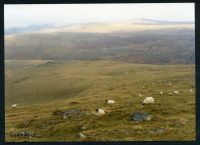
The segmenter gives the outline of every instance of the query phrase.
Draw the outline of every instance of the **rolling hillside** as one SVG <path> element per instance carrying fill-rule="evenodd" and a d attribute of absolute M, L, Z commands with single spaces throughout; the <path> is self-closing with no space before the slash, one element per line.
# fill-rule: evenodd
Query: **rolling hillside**
<path fill-rule="evenodd" d="M 12 29 L 5 37 L 5 113 L 6 141 L 10 142 L 65 141 L 164 141 L 168 140 L 177 141 L 195 140 L 195 45 L 194 24 L 185 22 L 167 22 L 143 19 L 133 21 L 109 23 L 98 23 L 76 24 L 66 26 L 50 28 L 32 27 L 30 31 L 26 29 L 17 29 L 16 34 Z M 139 122 L 131 119 L 132 115 L 137 112 L 150 114 L 151 118 L 149 121 L 145 120 Z M 143 106 L 142 102 L 146 96 L 152 96 L 155 100 L 155 104 Z M 29 132 L 35 133 L 35 137 L 13 137 L 11 133 L 24 133 Z M 95 115 L 95 110 L 99 108 L 104 109 L 106 113 L 103 117 Z M 108 99 L 115 100 L 115 104 L 109 105 L 104 102 Z M 12 104 L 17 104 L 17 108 L 12 108 Z M 178 94 L 173 92 L 178 90 Z"/>
<path fill-rule="evenodd" d="M 32 138 L 31 141 L 119 141 L 135 141 L 140 140 L 144 141 L 161 140 L 195 140 L 195 78 L 194 65 L 150 65 L 105 61 L 61 61 L 39 60 L 21 60 L 13 61 L 6 61 L 6 116 L 6 141 L 30 141 L 30 138 L 16 137 L 10 137 L 10 133 L 17 132 L 34 132 L 37 136 Z M 152 114 L 152 121 L 139 122 L 131 121 L 130 117 L 132 113 L 139 111 L 145 111 Z M 54 115 L 61 110 L 81 110 L 81 115 L 66 119 Z M 155 104 L 151 106 L 142 106 L 142 101 L 146 95 L 155 97 Z M 105 116 L 99 117 L 94 115 L 95 108 L 104 108 L 107 112 Z M 105 99 L 112 99 L 117 102 L 110 106 L 105 104 Z M 19 104 L 15 110 L 10 107 L 13 103 Z M 176 90 L 180 91 L 180 95 L 169 94 Z M 79 133 L 83 133 L 87 138 L 80 138 Z M 163 90 L 163 96 L 159 93 Z M 193 88 L 193 92 L 189 91 Z"/>
<path fill-rule="evenodd" d="M 169 23 L 160 22 L 150 23 L 144 22 L 136 23 L 130 22 L 106 23 L 93 23 L 78 25 L 74 25 L 67 27 L 54 28 L 41 30 L 28 33 L 23 33 L 11 35 L 5 37 L 5 58 L 11 60 L 42 59 L 49 60 L 47 59 L 60 60 L 97 60 L 118 61 L 135 63 L 156 64 L 194 64 L 195 60 L 194 25 L 189 23 L 184 24 L 180 23 Z"/>

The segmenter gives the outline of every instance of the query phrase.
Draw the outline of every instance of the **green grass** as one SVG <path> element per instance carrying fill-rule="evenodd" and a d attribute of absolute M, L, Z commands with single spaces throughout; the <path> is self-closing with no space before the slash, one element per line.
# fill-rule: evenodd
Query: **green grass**
<path fill-rule="evenodd" d="M 118 62 L 102 61 L 55 61 L 55 63 L 47 63 L 47 61 L 19 60 L 17 61 L 6 61 L 6 103 L 6 141 L 29 141 L 29 138 L 21 138 L 19 137 L 13 138 L 8 135 L 13 132 L 30 131 L 35 132 L 37 136 L 30 141 L 122 141 L 133 141 L 144 140 L 148 141 L 155 140 L 195 140 L 195 65 L 155 65 L 135 64 Z M 73 117 L 67 120 L 53 115 L 54 110 L 73 109 L 82 110 L 83 114 L 79 117 Z M 153 115 L 151 121 L 138 123 L 130 120 L 131 114 L 137 111 L 146 111 Z M 141 102 L 147 96 L 153 96 L 155 99 L 155 104 L 150 106 L 142 106 Z M 93 114 L 96 108 L 104 108 L 107 112 L 105 116 L 99 117 Z M 105 104 L 105 99 L 112 99 L 117 102 L 111 106 Z M 152 130 L 164 128 L 164 132 L 160 134 L 153 134 Z M 176 90 L 180 91 L 180 95 L 171 95 L 167 94 Z M 82 140 L 77 134 L 81 132 L 88 137 Z M 11 105 L 15 103 L 20 106 L 15 109 L 11 109 Z M 77 102 L 77 104 L 70 104 L 70 102 Z M 172 86 L 166 85 L 171 82 Z M 193 88 L 193 92 L 188 91 Z M 163 95 L 158 94 L 163 91 Z M 85 130 L 80 129 L 85 126 Z M 140 93 L 144 96 L 139 96 Z"/>

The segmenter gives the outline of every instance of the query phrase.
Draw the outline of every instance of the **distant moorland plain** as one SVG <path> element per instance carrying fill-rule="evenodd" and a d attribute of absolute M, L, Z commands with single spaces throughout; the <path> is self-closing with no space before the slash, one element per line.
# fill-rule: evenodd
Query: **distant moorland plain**
<path fill-rule="evenodd" d="M 5 37 L 5 58 L 15 60 L 33 59 L 62 60 L 98 60 L 119 61 L 136 63 L 159 64 L 194 64 L 195 60 L 195 47 L 194 24 L 170 24 L 166 23 L 156 24 L 149 23 L 139 24 L 135 24 L 132 22 L 102 24 L 97 23 L 91 24 L 77 25 L 69 27 L 53 28 L 51 29 L 34 31 L 30 33 L 25 33 L 9 35 Z"/>

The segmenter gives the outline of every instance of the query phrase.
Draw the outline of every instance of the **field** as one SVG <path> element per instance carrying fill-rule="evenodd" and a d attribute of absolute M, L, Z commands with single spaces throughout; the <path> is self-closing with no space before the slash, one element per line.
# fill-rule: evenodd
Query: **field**
<path fill-rule="evenodd" d="M 78 141 L 149 141 L 172 140 L 195 140 L 195 65 L 161 65 L 137 64 L 114 61 L 62 61 L 40 60 L 6 60 L 5 65 L 6 72 L 5 73 L 6 100 L 5 104 L 6 110 L 5 114 L 6 128 L 6 141 Z M 153 116 L 150 121 L 135 122 L 130 119 L 131 113 L 138 112 L 149 112 Z M 81 113 L 66 119 L 58 115 L 64 110 L 79 110 Z M 33 132 L 37 135 L 31 138 L 23 137 L 10 137 L 11 133 L 24 132 L 22 131 Z M 151 96 L 155 98 L 155 104 L 143 107 L 142 102 L 146 96 Z M 106 114 L 102 117 L 93 114 L 97 108 L 102 108 L 106 110 Z M 112 105 L 105 104 L 105 99 L 112 99 L 117 102 Z M 12 109 L 11 104 L 18 104 L 18 108 Z M 175 90 L 179 91 L 179 95 L 172 94 Z M 81 132 L 85 137 L 79 137 Z M 162 90 L 163 95 L 159 94 Z"/>

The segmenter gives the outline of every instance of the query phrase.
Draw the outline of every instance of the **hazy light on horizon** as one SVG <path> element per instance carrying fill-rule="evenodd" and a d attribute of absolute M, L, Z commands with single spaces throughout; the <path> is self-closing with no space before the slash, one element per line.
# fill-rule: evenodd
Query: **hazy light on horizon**
<path fill-rule="evenodd" d="M 102 22 L 129 20 L 136 18 L 141 18 L 158 20 L 167 21 L 194 21 L 194 3 L 157 3 L 153 4 L 148 3 L 144 4 L 50 4 L 18 5 L 4 5 L 4 18 L 5 28 L 16 27 L 21 27 L 33 25 L 48 24 L 61 25 L 77 23 Z"/>

